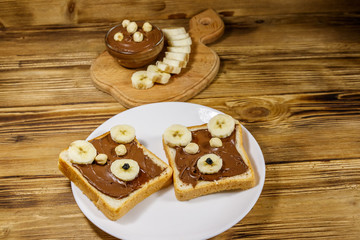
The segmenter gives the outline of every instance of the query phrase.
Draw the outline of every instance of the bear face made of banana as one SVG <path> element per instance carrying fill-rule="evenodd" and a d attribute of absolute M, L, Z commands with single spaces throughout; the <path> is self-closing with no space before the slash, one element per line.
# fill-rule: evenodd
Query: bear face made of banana
<path fill-rule="evenodd" d="M 135 160 L 131 159 L 121 159 L 120 157 L 126 154 L 127 150 L 124 144 L 129 143 L 133 141 L 135 137 L 135 129 L 131 126 L 123 124 L 124 125 L 116 125 L 110 129 L 110 133 L 112 140 L 120 144 L 114 149 L 119 159 L 114 161 L 111 165 L 110 171 L 119 179 L 123 181 L 131 181 L 135 179 L 139 174 L 140 168 L 138 164 Z M 92 164 L 95 160 L 97 164 L 104 165 L 109 157 L 105 154 L 98 154 L 94 146 L 90 142 L 83 140 L 76 140 L 69 145 L 68 153 L 72 163 L 81 164 Z"/>
<path fill-rule="evenodd" d="M 192 141 L 192 134 L 190 130 L 186 127 L 178 124 L 174 124 L 166 129 L 163 135 L 164 143 L 172 147 L 183 147 L 185 152 L 189 154 L 195 154 L 199 153 L 199 145 L 193 142 Z M 221 138 L 225 138 L 231 135 L 235 128 L 235 120 L 231 116 L 223 114 L 219 114 L 210 119 L 207 125 L 208 130 L 212 137 L 209 141 L 210 147 L 222 147 L 222 142 Z M 209 153 L 202 156 L 198 159 L 196 165 L 199 171 L 203 174 L 213 174 L 219 172 L 223 165 L 223 161 L 221 157 L 213 153 Z"/>

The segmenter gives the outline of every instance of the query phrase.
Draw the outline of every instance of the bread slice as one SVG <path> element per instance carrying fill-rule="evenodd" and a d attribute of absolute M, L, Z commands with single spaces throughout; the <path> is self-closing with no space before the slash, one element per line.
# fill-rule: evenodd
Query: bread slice
<path fill-rule="evenodd" d="M 177 199 L 183 201 L 192 199 L 200 196 L 222 191 L 229 190 L 237 189 L 241 189 L 245 190 L 255 186 L 255 178 L 254 171 L 248 156 L 243 146 L 242 137 L 242 129 L 240 123 L 236 121 L 235 129 L 236 145 L 236 150 L 240 155 L 247 167 L 246 172 L 238 175 L 226 177 L 216 180 L 208 181 L 202 180 L 198 180 L 195 186 L 191 184 L 183 182 L 179 177 L 180 173 L 175 161 L 176 155 L 176 149 L 166 144 L 163 137 L 163 144 L 166 155 L 170 165 L 173 169 L 173 181 L 175 193 Z M 207 124 L 202 125 L 189 127 L 188 128 L 191 132 L 199 130 L 207 129 Z"/>
<path fill-rule="evenodd" d="M 58 166 L 61 172 L 81 189 L 84 194 L 95 204 L 97 208 L 103 212 L 105 216 L 112 220 L 116 220 L 123 216 L 136 205 L 149 196 L 164 187 L 171 184 L 172 169 L 169 166 L 141 144 L 140 144 L 136 138 L 133 140 L 136 141 L 138 147 L 142 149 L 144 154 L 148 156 L 156 165 L 160 166 L 163 170 L 159 176 L 151 179 L 145 183 L 138 189 L 134 191 L 124 198 L 119 199 L 106 195 L 98 190 L 92 185 L 88 181 L 77 168 L 73 166 L 70 160 L 66 149 L 61 152 L 59 156 Z M 108 132 L 94 139 L 101 138 L 110 132 Z"/>

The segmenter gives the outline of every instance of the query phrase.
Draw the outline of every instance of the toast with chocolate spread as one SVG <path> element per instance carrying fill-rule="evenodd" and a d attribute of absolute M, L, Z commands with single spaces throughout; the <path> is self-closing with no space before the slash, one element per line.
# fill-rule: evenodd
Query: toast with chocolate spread
<path fill-rule="evenodd" d="M 59 156 L 58 166 L 62 173 L 74 183 L 96 206 L 108 218 L 112 220 L 116 220 L 123 216 L 137 204 L 155 192 L 171 183 L 172 170 L 169 166 L 141 144 L 136 138 L 134 129 L 130 126 L 126 125 L 118 125 L 113 127 L 110 131 L 96 138 L 89 141 L 78 140 L 71 143 L 69 147 L 61 152 Z"/>
<path fill-rule="evenodd" d="M 209 123 L 198 126 L 185 127 L 177 124 L 173 125 L 166 129 L 163 135 L 163 146 L 169 163 L 173 170 L 173 181 L 175 193 L 178 200 L 189 200 L 204 195 L 227 190 L 240 189 L 248 189 L 255 186 L 255 175 L 251 163 L 242 143 L 242 129 L 241 124 L 230 116 L 223 114 L 219 114 L 212 118 Z"/>

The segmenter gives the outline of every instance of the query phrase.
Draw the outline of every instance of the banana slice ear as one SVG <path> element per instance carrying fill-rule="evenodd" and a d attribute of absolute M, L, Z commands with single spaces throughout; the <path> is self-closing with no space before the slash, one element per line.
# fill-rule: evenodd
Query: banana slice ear
<path fill-rule="evenodd" d="M 73 142 L 72 142 L 69 147 L 68 149 L 68 153 L 70 160 L 72 163 L 81 164 L 91 164 L 94 160 L 97 155 L 97 151 L 95 147 L 89 142 L 84 140 L 77 140 Z"/>
<path fill-rule="evenodd" d="M 209 132 L 211 133 L 212 137 L 224 138 L 230 136 L 233 131 L 235 128 L 235 121 L 231 116 L 224 114 L 219 114 L 210 119 L 210 120 L 207 125 L 208 127 Z"/>
<path fill-rule="evenodd" d="M 186 146 L 190 143 L 192 139 L 192 135 L 188 128 L 182 125 L 178 124 L 174 124 L 167 128 L 164 133 L 163 136 L 165 143 L 172 147 L 176 146 L 180 146 L 184 147 Z"/>
<path fill-rule="evenodd" d="M 124 124 L 122 125 L 117 125 L 113 127 L 110 129 L 110 133 L 111 137 L 115 142 L 125 144 L 125 143 L 129 143 L 134 140 L 135 136 L 135 130 L 132 126 Z"/>

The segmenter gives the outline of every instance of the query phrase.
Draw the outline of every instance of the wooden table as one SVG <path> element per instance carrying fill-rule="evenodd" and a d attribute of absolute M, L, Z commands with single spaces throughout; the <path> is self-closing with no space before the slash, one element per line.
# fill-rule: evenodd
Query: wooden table
<path fill-rule="evenodd" d="M 212 84 L 188 102 L 209 106 L 231 115 L 243 123 L 260 144 L 266 161 L 266 180 L 262 194 L 252 210 L 241 222 L 213 239 L 359 239 L 360 229 L 360 7 L 359 1 L 293 0 L 264 1 L 195 1 L 185 0 L 180 4 L 173 1 L 138 1 L 137 7 L 128 1 L 33 1 L 0 1 L 0 151 L 0 239 L 113 239 L 86 219 L 74 201 L 69 182 L 57 169 L 58 153 L 73 140 L 85 138 L 105 120 L 126 109 L 109 95 L 95 88 L 90 78 L 89 69 L 92 62 L 104 49 L 103 37 L 109 27 L 125 18 L 150 20 L 161 27 L 166 25 L 185 26 L 191 17 L 208 7 L 215 9 L 222 17 L 226 25 L 225 35 L 210 46 L 221 58 L 220 70 Z"/>

